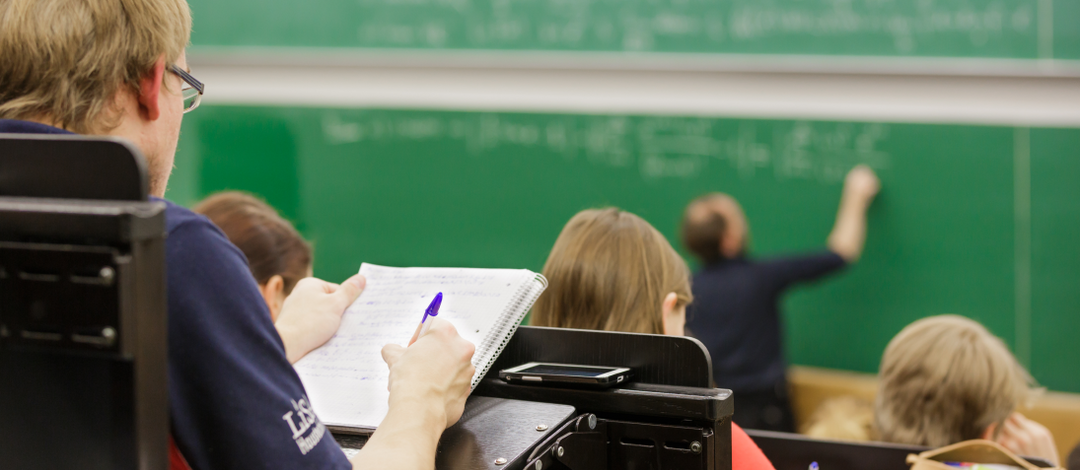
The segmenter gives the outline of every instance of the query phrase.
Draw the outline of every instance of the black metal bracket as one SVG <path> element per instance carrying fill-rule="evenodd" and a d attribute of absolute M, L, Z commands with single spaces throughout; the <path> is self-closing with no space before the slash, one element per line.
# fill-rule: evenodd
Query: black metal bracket
<path fill-rule="evenodd" d="M 664 468 L 681 469 L 706 468 L 710 459 L 709 450 L 713 445 L 714 434 L 711 429 L 704 429 L 700 427 L 653 423 L 644 423 L 602 419 L 593 414 L 585 414 L 576 418 L 559 429 L 533 451 L 526 463 L 524 470 L 588 470 L 604 468 L 620 469 L 629 468 Z"/>
<path fill-rule="evenodd" d="M 607 459 L 608 450 L 607 421 L 598 418 L 595 414 L 584 414 L 570 421 L 555 432 L 546 440 L 535 448 L 526 463 L 525 470 L 561 469 L 582 470 L 608 468 Z"/>

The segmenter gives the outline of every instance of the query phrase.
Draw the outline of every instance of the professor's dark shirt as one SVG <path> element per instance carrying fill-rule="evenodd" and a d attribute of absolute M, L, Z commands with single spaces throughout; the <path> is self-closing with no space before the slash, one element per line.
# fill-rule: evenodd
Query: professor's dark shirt
<path fill-rule="evenodd" d="M 785 366 L 779 309 L 779 302 L 784 292 L 796 283 L 813 280 L 847 265 L 842 257 L 830 251 L 815 254 L 759 260 L 752 260 L 742 257 L 726 260 L 707 266 L 693 276 L 692 291 L 695 299 L 688 309 L 687 330 L 708 348 L 711 355 L 716 386 L 740 392 L 755 392 L 770 389 L 784 380 Z"/>

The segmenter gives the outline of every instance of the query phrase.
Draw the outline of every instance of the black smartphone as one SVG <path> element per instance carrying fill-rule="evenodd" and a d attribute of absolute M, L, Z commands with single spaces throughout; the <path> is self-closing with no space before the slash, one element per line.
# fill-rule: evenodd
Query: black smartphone
<path fill-rule="evenodd" d="M 567 364 L 531 362 L 500 371 L 499 377 L 508 383 L 529 384 L 560 384 L 604 388 L 629 381 L 632 376 L 632 369 L 621 367 L 591 366 Z"/>

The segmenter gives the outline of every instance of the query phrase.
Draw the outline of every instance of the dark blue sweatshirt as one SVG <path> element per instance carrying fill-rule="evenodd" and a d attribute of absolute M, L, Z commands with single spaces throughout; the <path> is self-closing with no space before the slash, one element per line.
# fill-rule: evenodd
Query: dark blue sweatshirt
<path fill-rule="evenodd" d="M 194 470 L 229 469 L 345 469 L 352 467 L 340 448 L 312 411 L 301 381 L 287 359 L 283 345 L 242 252 L 208 219 L 165 200 L 167 229 L 166 252 L 168 309 L 168 386 L 173 435 L 178 447 Z M 25 121 L 0 120 L 0 133 L 29 133 L 60 134 L 69 132 L 49 126 Z"/>

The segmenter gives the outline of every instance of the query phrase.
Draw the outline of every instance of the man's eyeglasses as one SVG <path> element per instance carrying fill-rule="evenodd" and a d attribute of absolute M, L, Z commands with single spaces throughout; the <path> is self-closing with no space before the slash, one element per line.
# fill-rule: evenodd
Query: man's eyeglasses
<path fill-rule="evenodd" d="M 176 74 L 185 82 L 181 89 L 184 105 L 183 112 L 187 113 L 199 106 L 205 88 L 204 84 L 185 71 L 175 65 L 171 65 L 169 70 Z"/>

